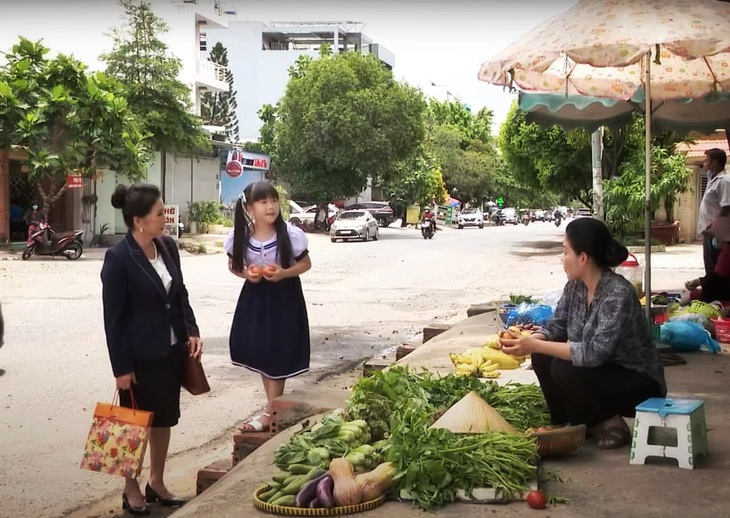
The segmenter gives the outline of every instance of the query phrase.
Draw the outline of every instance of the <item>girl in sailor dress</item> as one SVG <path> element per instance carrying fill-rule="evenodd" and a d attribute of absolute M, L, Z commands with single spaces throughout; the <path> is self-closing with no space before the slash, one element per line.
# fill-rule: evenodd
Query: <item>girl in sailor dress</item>
<path fill-rule="evenodd" d="M 306 305 L 299 276 L 312 268 L 308 250 L 308 239 L 302 230 L 285 222 L 281 216 L 278 193 L 271 183 L 263 181 L 247 186 L 236 205 L 234 230 L 227 236 L 224 247 L 229 259 L 229 270 L 238 277 L 245 279 L 236 308 L 230 334 L 230 353 L 232 362 L 261 375 L 267 398 L 269 412 L 253 418 L 242 427 L 241 432 L 269 431 L 271 405 L 274 399 L 283 394 L 286 379 L 308 372 L 310 357 L 310 337 Z"/>

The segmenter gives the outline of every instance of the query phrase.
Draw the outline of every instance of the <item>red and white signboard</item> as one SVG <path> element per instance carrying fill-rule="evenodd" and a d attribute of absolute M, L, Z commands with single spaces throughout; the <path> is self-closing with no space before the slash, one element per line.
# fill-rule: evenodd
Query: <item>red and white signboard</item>
<path fill-rule="evenodd" d="M 68 189 L 75 189 L 84 187 L 83 181 L 83 177 L 80 175 L 67 175 L 66 180 L 66 184 Z"/>
<path fill-rule="evenodd" d="M 228 156 L 226 162 L 225 171 L 230 177 L 235 178 L 239 177 L 245 170 L 268 171 L 270 167 L 270 157 L 267 155 L 238 150 L 233 150 L 228 152 Z"/>
<path fill-rule="evenodd" d="M 165 223 L 165 233 L 177 241 L 178 237 L 179 213 L 179 206 L 175 205 L 164 205 Z"/>

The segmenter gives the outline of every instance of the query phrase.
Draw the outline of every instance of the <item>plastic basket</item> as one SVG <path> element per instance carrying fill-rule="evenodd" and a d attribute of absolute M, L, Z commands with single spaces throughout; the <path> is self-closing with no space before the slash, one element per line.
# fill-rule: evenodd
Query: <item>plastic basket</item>
<path fill-rule="evenodd" d="M 578 449 L 585 443 L 586 433 L 586 425 L 577 425 L 575 426 L 567 426 L 539 432 L 533 432 L 532 435 L 536 438 L 538 453 L 541 458 L 562 456 L 572 452 Z"/>
<path fill-rule="evenodd" d="M 715 306 L 698 300 L 694 300 L 690 305 L 689 309 L 689 313 L 700 314 L 710 319 L 715 319 L 720 317 L 721 313 L 719 309 Z"/>
<path fill-rule="evenodd" d="M 718 342 L 725 343 L 730 343 L 730 320 L 720 319 L 711 319 L 715 327 L 716 338 Z"/>
<path fill-rule="evenodd" d="M 255 491 L 252 498 L 254 506 L 266 512 L 273 514 L 287 516 L 340 516 L 360 513 L 374 509 L 384 503 L 387 495 L 383 495 L 377 499 L 352 506 L 328 508 L 309 508 L 287 507 L 270 504 L 259 499 L 259 495 L 269 490 L 271 486 L 265 485 Z"/>

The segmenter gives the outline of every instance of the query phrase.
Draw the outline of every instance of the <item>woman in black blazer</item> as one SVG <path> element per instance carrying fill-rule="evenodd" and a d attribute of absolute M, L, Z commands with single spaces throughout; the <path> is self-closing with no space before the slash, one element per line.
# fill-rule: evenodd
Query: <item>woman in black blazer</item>
<path fill-rule="evenodd" d="M 139 409 L 154 412 L 149 444 L 150 454 L 150 477 L 143 497 L 137 479 L 127 478 L 123 495 L 123 508 L 135 515 L 148 515 L 151 509 L 145 504 L 159 501 L 164 505 L 176 507 L 185 504 L 184 500 L 173 496 L 165 487 L 163 476 L 172 427 L 177 424 L 180 414 L 179 403 L 185 353 L 198 358 L 202 351 L 202 344 L 181 271 L 179 254 L 174 240 L 164 235 L 165 215 L 160 190 L 154 185 L 138 184 L 130 187 L 119 185 L 112 197 L 112 205 L 121 210 L 129 231 L 123 240 L 107 251 L 102 270 L 104 321 L 111 364 L 122 406 L 131 408 L 134 402 Z"/>

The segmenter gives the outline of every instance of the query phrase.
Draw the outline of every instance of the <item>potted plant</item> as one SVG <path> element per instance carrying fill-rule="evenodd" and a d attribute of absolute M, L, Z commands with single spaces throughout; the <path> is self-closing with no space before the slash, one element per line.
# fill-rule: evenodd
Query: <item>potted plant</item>
<path fill-rule="evenodd" d="M 187 215 L 189 230 L 191 234 L 198 234 L 198 227 L 200 220 L 200 202 L 188 202 L 188 208 Z"/>
<path fill-rule="evenodd" d="M 220 212 L 221 206 L 219 202 L 215 201 L 206 201 L 202 202 L 199 202 L 199 207 L 198 220 L 200 227 L 200 233 L 210 233 L 212 225 L 217 224 L 221 217 Z"/>

